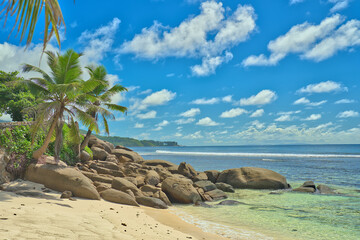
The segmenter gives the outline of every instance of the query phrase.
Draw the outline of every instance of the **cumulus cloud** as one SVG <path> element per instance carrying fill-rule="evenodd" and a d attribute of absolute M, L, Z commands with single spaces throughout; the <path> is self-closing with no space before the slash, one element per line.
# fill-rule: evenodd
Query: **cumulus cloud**
<path fill-rule="evenodd" d="M 193 66 L 191 69 L 194 75 L 199 76 L 205 76 L 214 73 L 216 68 L 220 65 L 231 60 L 232 55 L 229 51 L 231 48 L 248 39 L 250 33 L 254 31 L 256 26 L 255 22 L 256 16 L 252 7 L 247 5 L 238 5 L 232 15 L 224 16 L 225 10 L 221 2 L 211 1 L 204 1 L 200 7 L 200 14 L 188 18 L 175 27 L 163 26 L 160 22 L 155 22 L 151 27 L 142 29 L 141 33 L 135 35 L 132 40 L 124 42 L 118 51 L 121 54 L 133 54 L 139 58 L 151 60 L 169 57 L 187 57 L 202 59 L 202 64 Z"/>
<path fill-rule="evenodd" d="M 192 101 L 191 104 L 204 105 L 210 105 L 214 104 L 219 103 L 219 98 L 214 98 L 216 97 L 208 99 L 204 98 L 198 99 Z"/>
<path fill-rule="evenodd" d="M 259 93 L 248 98 L 244 98 L 240 99 L 240 102 L 239 102 L 241 106 L 252 105 L 263 105 L 271 103 L 277 99 L 277 96 L 275 92 L 270 90 L 263 90 L 259 92 Z"/>
<path fill-rule="evenodd" d="M 199 112 L 201 112 L 199 108 L 191 108 L 191 109 L 180 114 L 179 115 L 179 116 L 186 117 L 193 117 L 199 114 L 201 113 Z"/>
<path fill-rule="evenodd" d="M 136 123 L 134 126 L 134 128 L 144 128 L 144 124 L 140 123 Z"/>
<path fill-rule="evenodd" d="M 256 121 L 253 121 L 250 123 L 251 125 L 256 127 L 258 129 L 264 128 L 265 124 L 258 121 L 258 120 L 254 120 Z"/>
<path fill-rule="evenodd" d="M 164 127 L 168 125 L 170 123 L 166 120 L 163 120 L 163 121 L 155 125 L 159 127 Z"/>
<path fill-rule="evenodd" d="M 195 132 L 195 133 L 184 136 L 182 137 L 185 139 L 199 139 L 203 138 L 202 133 L 201 135 L 201 131 L 199 131 Z"/>
<path fill-rule="evenodd" d="M 224 102 L 230 103 L 233 102 L 232 95 L 228 95 L 222 98 L 223 103 Z"/>
<path fill-rule="evenodd" d="M 348 7 L 349 5 L 349 1 L 351 0 L 328 0 L 328 2 L 334 4 L 334 5 L 330 10 L 330 12 L 336 12 L 344 9 Z"/>
<path fill-rule="evenodd" d="M 258 109 L 250 115 L 250 117 L 255 118 L 256 117 L 260 117 L 264 114 L 264 110 L 262 109 Z"/>
<path fill-rule="evenodd" d="M 242 114 L 248 113 L 248 111 L 244 109 L 240 108 L 234 108 L 232 109 L 224 112 L 219 116 L 222 118 L 233 118 L 241 115 Z"/>
<path fill-rule="evenodd" d="M 328 101 L 327 100 L 323 100 L 318 102 L 312 102 L 308 99 L 304 97 L 301 98 L 296 100 L 293 104 L 296 105 L 305 105 L 313 107 L 319 106 L 324 104 Z"/>
<path fill-rule="evenodd" d="M 289 54 L 299 54 L 301 58 L 316 61 L 322 61 L 334 55 L 339 51 L 348 49 L 348 48 L 360 45 L 360 21 L 354 19 L 350 20 L 343 24 L 345 18 L 337 14 L 335 14 L 326 18 L 318 25 L 311 24 L 307 22 L 293 26 L 287 33 L 278 37 L 277 39 L 270 41 L 267 47 L 271 54 L 268 57 L 263 54 L 257 55 L 252 55 L 245 59 L 242 63 L 243 66 L 270 66 L 275 65 Z"/>
<path fill-rule="evenodd" d="M 179 125 L 188 124 L 193 122 L 196 120 L 193 118 L 188 118 L 186 119 L 181 119 L 175 120 L 175 123 Z"/>
<path fill-rule="evenodd" d="M 170 101 L 174 99 L 176 95 L 177 94 L 166 89 L 163 89 L 163 90 L 156 92 L 153 93 L 145 98 L 141 103 L 147 106 L 154 106 L 163 105 Z"/>
<path fill-rule="evenodd" d="M 142 114 L 138 114 L 137 117 L 140 119 L 152 119 L 156 117 L 157 112 L 153 110 L 151 111 L 150 111 L 146 113 Z"/>
<path fill-rule="evenodd" d="M 315 84 L 310 84 L 298 90 L 297 93 L 310 93 L 308 94 L 315 93 L 327 93 L 331 92 L 348 91 L 348 88 L 341 85 L 340 83 L 331 81 L 326 81 Z"/>
<path fill-rule="evenodd" d="M 281 115 L 281 116 L 275 119 L 275 121 L 283 122 L 286 121 L 290 121 L 294 118 L 290 115 Z"/>
<path fill-rule="evenodd" d="M 196 124 L 196 125 L 205 126 L 216 126 L 220 124 L 214 121 L 210 118 L 208 117 L 207 117 L 200 119 Z"/>
<path fill-rule="evenodd" d="M 337 118 L 344 118 L 357 117 L 359 116 L 359 112 L 358 112 L 351 110 L 347 110 L 349 111 L 344 111 L 339 113 L 337 116 Z"/>
<path fill-rule="evenodd" d="M 348 99 L 341 99 L 337 101 L 336 100 L 335 104 L 345 104 L 354 103 L 355 101 L 356 100 Z"/>
<path fill-rule="evenodd" d="M 312 121 L 320 119 L 322 116 L 321 114 L 311 114 L 311 115 L 303 120 L 308 121 Z"/>

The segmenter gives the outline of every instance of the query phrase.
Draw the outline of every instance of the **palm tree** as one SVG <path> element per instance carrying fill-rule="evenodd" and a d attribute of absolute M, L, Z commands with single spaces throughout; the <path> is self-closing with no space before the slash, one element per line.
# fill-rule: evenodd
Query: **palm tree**
<path fill-rule="evenodd" d="M 104 124 L 105 131 L 109 136 L 109 129 L 107 119 L 115 119 L 113 113 L 107 110 L 119 111 L 123 113 L 127 111 L 126 107 L 111 103 L 111 97 L 114 95 L 127 90 L 126 88 L 118 84 L 111 87 L 107 78 L 107 74 L 106 70 L 104 66 L 87 66 L 90 75 L 90 79 L 96 80 L 101 83 L 91 92 L 88 94 L 94 97 L 93 101 L 90 101 L 90 105 L 87 111 L 98 122 L 100 115 Z M 85 137 L 82 143 L 81 142 L 80 150 L 83 150 L 88 144 L 93 129 L 89 128 Z"/>
<path fill-rule="evenodd" d="M 24 72 L 38 72 L 42 77 L 35 77 L 24 81 L 33 92 L 45 101 L 36 107 L 37 112 L 35 121 L 32 127 L 32 135 L 34 139 L 37 130 L 46 124 L 50 125 L 43 145 L 33 153 L 33 158 L 39 160 L 46 150 L 55 131 L 56 132 L 55 147 L 55 160 L 58 161 L 62 142 L 62 127 L 67 118 L 71 129 L 77 130 L 74 117 L 80 120 L 85 126 L 98 131 L 97 125 L 95 119 L 85 111 L 89 106 L 89 98 L 93 100 L 95 99 L 87 93 L 92 91 L 99 85 L 99 81 L 92 79 L 84 82 L 81 78 L 82 73 L 78 58 L 82 55 L 72 50 L 68 50 L 62 55 L 47 51 L 47 62 L 51 71 L 50 75 L 38 67 L 26 64 L 22 67 Z"/>
<path fill-rule="evenodd" d="M 6 0 L 8 1 L 3 0 L 0 4 L 0 11 L 1 17 L 5 17 L 5 24 L 8 17 L 16 15 L 15 23 L 12 32 L 16 27 L 19 34 L 21 31 L 20 42 L 25 36 L 26 32 L 28 32 L 26 42 L 27 46 L 31 43 L 36 25 L 39 17 L 44 7 L 45 22 L 44 27 L 43 50 L 45 50 L 47 44 L 50 40 L 54 33 L 58 42 L 59 46 L 61 45 L 60 41 L 59 30 L 62 25 L 66 26 L 64 20 L 58 0 Z"/>

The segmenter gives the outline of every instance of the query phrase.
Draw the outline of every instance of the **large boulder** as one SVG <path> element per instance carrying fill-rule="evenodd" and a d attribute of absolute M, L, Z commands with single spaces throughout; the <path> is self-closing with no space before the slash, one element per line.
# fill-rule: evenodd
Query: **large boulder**
<path fill-rule="evenodd" d="M 27 180 L 45 185 L 45 187 L 58 191 L 63 192 L 67 190 L 72 192 L 74 196 L 79 197 L 91 199 L 100 199 L 99 195 L 91 180 L 86 177 L 79 171 L 74 168 L 70 167 L 65 167 L 56 165 L 48 164 L 30 164 L 26 171 L 25 175 L 25 179 Z"/>
<path fill-rule="evenodd" d="M 122 161 L 122 157 L 128 158 L 129 159 L 133 162 L 143 162 L 144 160 L 139 154 L 133 151 L 129 151 L 124 149 L 113 149 L 111 153 L 116 156 L 119 160 L 120 161 Z"/>
<path fill-rule="evenodd" d="M 179 174 L 180 174 L 186 177 L 191 179 L 195 177 L 197 175 L 197 171 L 189 164 L 188 164 L 185 162 L 181 162 L 179 165 L 178 170 Z"/>
<path fill-rule="evenodd" d="M 111 153 L 111 150 L 114 149 L 114 145 L 113 144 L 102 140 L 97 138 L 96 137 L 92 135 L 90 138 L 88 145 L 88 146 L 92 148 L 94 146 L 102 149 L 109 153 Z"/>
<path fill-rule="evenodd" d="M 155 186 L 159 184 L 160 182 L 160 178 L 159 174 L 155 171 L 154 170 L 150 170 L 146 175 L 145 179 L 144 179 L 146 184 L 152 185 Z"/>
<path fill-rule="evenodd" d="M 197 173 L 192 179 L 194 182 L 199 181 L 207 181 L 208 179 L 207 175 L 203 172 L 197 172 Z"/>
<path fill-rule="evenodd" d="M 208 171 L 204 171 L 208 178 L 208 180 L 209 180 L 214 183 L 216 183 L 218 177 L 220 173 L 219 171 L 215 170 L 206 170 Z"/>
<path fill-rule="evenodd" d="M 209 181 L 198 181 L 193 184 L 195 187 L 202 188 L 204 191 L 205 192 L 211 191 L 217 189 L 216 185 L 213 183 Z"/>
<path fill-rule="evenodd" d="M 113 178 L 108 176 L 104 176 L 91 172 L 81 171 L 81 173 L 91 180 L 94 181 L 96 181 L 104 183 L 109 183 L 111 184 L 113 180 Z"/>
<path fill-rule="evenodd" d="M 119 190 L 124 192 L 129 189 L 130 190 L 134 193 L 135 196 L 143 196 L 142 192 L 138 189 L 136 185 L 124 178 L 123 178 L 117 177 L 119 178 L 114 178 L 112 182 L 112 188 Z"/>
<path fill-rule="evenodd" d="M 221 172 L 216 182 L 223 182 L 229 184 L 235 188 L 250 189 L 282 189 L 289 188 L 285 177 L 280 174 L 270 170 L 261 168 L 251 167 L 242 167 L 244 168 L 228 169 Z"/>
<path fill-rule="evenodd" d="M 161 209 L 167 209 L 168 207 L 163 201 L 157 198 L 152 197 L 140 196 L 141 197 L 136 197 L 136 201 L 140 204 L 146 206 Z"/>
<path fill-rule="evenodd" d="M 227 198 L 227 195 L 222 191 L 218 189 L 214 189 L 216 190 L 209 191 L 205 193 L 205 195 L 209 195 L 212 199 L 216 201 L 216 200 L 225 199 Z"/>
<path fill-rule="evenodd" d="M 98 147 L 95 146 L 91 147 L 92 153 L 93 151 L 93 158 L 94 160 L 98 160 L 105 161 L 107 157 L 109 154 L 108 152 L 103 149 L 102 149 Z"/>
<path fill-rule="evenodd" d="M 102 198 L 108 201 L 117 203 L 129 205 L 134 206 L 139 206 L 139 205 L 132 196 L 124 192 L 113 189 L 109 189 L 102 191 L 100 194 Z"/>
<path fill-rule="evenodd" d="M 88 153 L 84 150 L 83 149 L 80 153 L 80 158 L 81 162 L 87 162 L 91 160 L 91 157 L 89 153 Z"/>
<path fill-rule="evenodd" d="M 169 198 L 172 202 L 183 203 L 194 203 L 198 201 L 201 201 L 201 198 L 199 194 L 195 188 L 193 187 L 193 183 L 190 179 L 186 179 L 174 177 L 167 177 L 162 183 L 162 191 L 166 193 Z"/>

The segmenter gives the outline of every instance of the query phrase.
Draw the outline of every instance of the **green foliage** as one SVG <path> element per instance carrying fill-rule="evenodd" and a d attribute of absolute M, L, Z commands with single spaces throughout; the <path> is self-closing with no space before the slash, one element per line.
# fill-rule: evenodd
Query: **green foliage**
<path fill-rule="evenodd" d="M 24 79 L 17 76 L 19 72 L 6 73 L 0 70 L 0 114 L 3 113 L 10 114 L 13 121 L 24 121 L 25 118 L 32 117 L 33 113 L 30 111 L 25 111 L 34 106 L 39 102 L 32 93 L 31 93 L 26 85 L 17 83 L 15 82 L 19 82 Z"/>
<path fill-rule="evenodd" d="M 93 153 L 91 149 L 87 146 L 83 149 L 90 155 L 91 160 L 92 158 L 93 160 Z"/>

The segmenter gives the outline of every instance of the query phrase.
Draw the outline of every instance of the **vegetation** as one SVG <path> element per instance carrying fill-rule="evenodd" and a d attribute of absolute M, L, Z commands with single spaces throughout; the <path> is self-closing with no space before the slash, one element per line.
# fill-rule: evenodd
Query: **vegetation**
<path fill-rule="evenodd" d="M 20 33 L 20 41 L 24 38 L 27 32 L 27 41 L 26 39 L 27 46 L 31 43 L 36 25 L 44 7 L 44 13 L 45 21 L 44 25 L 43 48 L 45 50 L 47 44 L 50 40 L 54 33 L 60 47 L 61 45 L 59 31 L 60 27 L 65 24 L 64 20 L 58 0 L 9 0 L 7 1 L 1 1 L 0 6 L 0 14 L 3 14 L 0 17 L 5 17 L 5 24 L 8 16 L 16 16 L 15 20 L 14 29 L 16 28 L 18 33 Z"/>
<path fill-rule="evenodd" d="M 13 121 L 23 121 L 26 119 L 34 117 L 34 112 L 30 109 L 41 101 L 35 97 L 29 90 L 27 86 L 23 84 L 17 84 L 23 80 L 23 79 L 17 76 L 19 72 L 6 73 L 0 70 L 0 117 L 2 113 L 10 114 Z"/>

